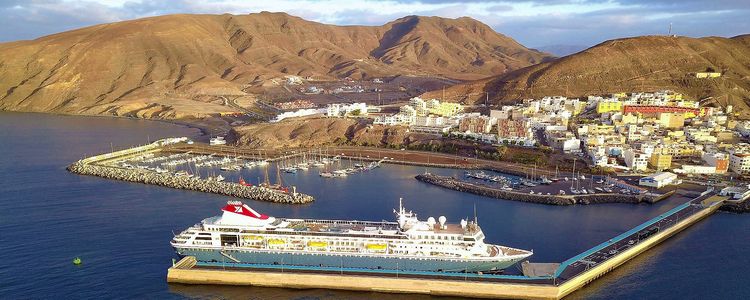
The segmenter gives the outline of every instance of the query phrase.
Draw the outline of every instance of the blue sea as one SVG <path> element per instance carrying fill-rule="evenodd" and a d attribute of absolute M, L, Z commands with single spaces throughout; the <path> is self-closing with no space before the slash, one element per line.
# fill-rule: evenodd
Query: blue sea
<path fill-rule="evenodd" d="M 228 197 L 70 174 L 64 169 L 67 165 L 85 156 L 146 143 L 158 138 L 174 136 L 199 137 L 198 130 L 161 122 L 112 118 L 63 116 L 21 113 L 0 113 L 0 250 L 0 299 L 164 299 L 177 298 L 266 299 L 425 299 L 437 297 L 322 290 L 296 290 L 250 287 L 188 286 L 165 283 L 166 271 L 175 255 L 169 244 L 172 234 L 217 213 Z M 680 204 L 680 199 L 667 200 L 654 205 L 607 204 L 603 205 L 559 207 L 499 200 L 456 192 L 418 182 L 412 177 L 426 170 L 422 167 L 385 165 L 381 168 L 338 180 L 322 179 L 314 169 L 284 176 L 284 181 L 317 198 L 313 204 L 295 206 L 249 201 L 249 205 L 260 212 L 274 216 L 340 219 L 391 220 L 399 199 L 422 217 L 446 215 L 450 223 L 473 216 L 474 205 L 488 242 L 533 250 L 532 262 L 560 262 Z M 750 271 L 750 215 L 718 213 L 677 235 L 572 295 L 570 299 L 729 299 L 750 297 L 750 286 L 747 282 Z M 426 169 L 432 173 L 460 176 L 463 170 Z M 71 262 L 77 256 L 84 262 L 77 267 Z M 260 175 L 253 173 L 244 179 L 252 180 Z"/>

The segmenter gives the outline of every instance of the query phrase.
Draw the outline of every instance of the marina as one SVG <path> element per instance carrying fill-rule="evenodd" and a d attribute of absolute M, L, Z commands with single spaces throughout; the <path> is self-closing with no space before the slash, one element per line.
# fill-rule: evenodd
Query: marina
<path fill-rule="evenodd" d="M 69 171 L 77 174 L 97 176 L 105 178 L 210 193 L 255 200 L 280 203 L 299 204 L 308 203 L 314 200 L 312 196 L 297 192 L 296 187 L 283 185 L 281 176 L 277 175 L 275 184 L 268 179 L 268 160 L 262 159 L 244 159 L 238 156 L 231 157 L 212 154 L 208 155 L 202 154 L 194 155 L 189 152 L 174 153 L 166 151 L 165 146 L 175 144 L 192 142 L 185 138 L 168 138 L 145 145 L 90 157 L 80 160 L 67 167 Z M 227 180 L 226 171 L 238 171 L 244 168 L 251 168 L 257 166 L 263 167 L 267 178 L 264 182 L 257 181 L 256 185 L 248 183 L 241 177 L 231 181 Z"/>

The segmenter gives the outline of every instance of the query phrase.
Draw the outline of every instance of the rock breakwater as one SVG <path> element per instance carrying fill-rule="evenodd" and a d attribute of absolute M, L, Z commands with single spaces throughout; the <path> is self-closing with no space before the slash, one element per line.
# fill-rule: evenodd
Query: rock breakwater
<path fill-rule="evenodd" d="M 211 181 L 203 179 L 183 176 L 176 176 L 172 174 L 161 174 L 145 170 L 133 169 L 127 169 L 84 163 L 79 161 L 67 167 L 67 170 L 73 173 L 84 175 L 91 175 L 111 179 L 155 185 L 173 188 L 197 191 L 224 195 L 241 198 L 278 203 L 298 204 L 309 203 L 315 200 L 312 196 L 300 193 L 288 193 L 268 188 L 255 186 L 246 186 L 234 183 L 215 181 Z"/>

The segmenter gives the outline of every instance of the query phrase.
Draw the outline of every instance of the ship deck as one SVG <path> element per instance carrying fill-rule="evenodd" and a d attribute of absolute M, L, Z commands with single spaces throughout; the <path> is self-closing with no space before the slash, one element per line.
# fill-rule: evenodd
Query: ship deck
<path fill-rule="evenodd" d="M 368 234 L 369 233 L 376 233 L 385 231 L 392 232 L 398 232 L 399 228 L 398 223 L 392 222 L 380 221 L 382 222 L 364 221 L 338 220 L 295 219 L 282 219 L 290 224 L 285 228 L 290 228 L 297 232 L 335 233 L 339 233 L 343 234 L 355 232 Z"/>

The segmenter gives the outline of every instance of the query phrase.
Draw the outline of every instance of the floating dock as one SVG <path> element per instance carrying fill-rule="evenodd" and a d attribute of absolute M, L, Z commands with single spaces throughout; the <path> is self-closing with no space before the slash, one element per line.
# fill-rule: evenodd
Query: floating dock
<path fill-rule="evenodd" d="M 393 293 L 404 293 L 485 298 L 560 299 L 590 283 L 636 256 L 715 212 L 726 199 L 713 192 L 705 192 L 700 196 L 561 263 L 523 267 L 529 270 L 535 270 L 533 274 L 513 275 L 406 271 L 402 270 L 376 270 L 368 269 L 246 264 L 197 262 L 194 257 L 185 257 L 168 270 L 167 281 L 171 283 L 198 284 L 239 285 L 292 288 L 318 288 Z"/>

